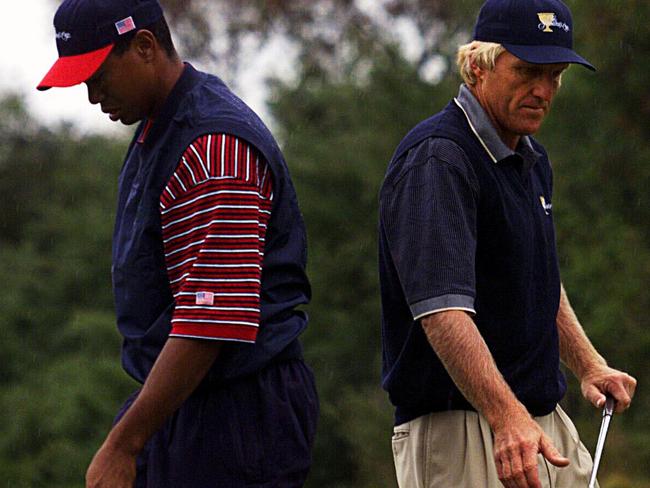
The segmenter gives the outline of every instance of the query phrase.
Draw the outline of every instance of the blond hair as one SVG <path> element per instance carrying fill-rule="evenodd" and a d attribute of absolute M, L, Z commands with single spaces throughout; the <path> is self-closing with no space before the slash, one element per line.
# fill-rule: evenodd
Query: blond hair
<path fill-rule="evenodd" d="M 471 66 L 474 63 L 481 68 L 487 70 L 493 70 L 498 56 L 506 50 L 501 44 L 479 41 L 473 41 L 458 48 L 457 63 L 460 73 L 465 83 L 470 86 L 474 86 L 477 81 L 476 77 L 473 72 Z"/>

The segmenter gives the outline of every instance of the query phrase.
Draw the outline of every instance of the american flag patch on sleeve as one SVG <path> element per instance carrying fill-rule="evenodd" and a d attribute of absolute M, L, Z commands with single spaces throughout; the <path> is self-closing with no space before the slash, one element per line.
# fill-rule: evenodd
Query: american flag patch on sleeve
<path fill-rule="evenodd" d="M 130 15 L 129 17 L 115 23 L 115 26 L 119 35 L 122 35 L 135 29 L 136 27 L 133 19 Z"/>
<path fill-rule="evenodd" d="M 196 295 L 196 304 L 199 305 L 213 305 L 214 303 L 214 293 L 212 292 L 197 292 Z"/>

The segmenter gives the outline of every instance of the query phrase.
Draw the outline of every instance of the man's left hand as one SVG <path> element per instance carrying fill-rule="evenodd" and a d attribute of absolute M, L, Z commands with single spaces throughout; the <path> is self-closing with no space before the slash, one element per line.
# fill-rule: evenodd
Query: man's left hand
<path fill-rule="evenodd" d="M 616 402 L 615 413 L 620 413 L 629 408 L 634 395 L 637 383 L 636 379 L 624 372 L 609 367 L 601 364 L 584 375 L 581 380 L 581 389 L 584 397 L 596 407 L 601 408 L 605 405 L 606 395 L 613 397 Z"/>
<path fill-rule="evenodd" d="M 95 455 L 86 473 L 86 488 L 133 488 L 136 476 L 136 457 L 133 455 L 118 449 L 114 449 L 104 444 Z"/>

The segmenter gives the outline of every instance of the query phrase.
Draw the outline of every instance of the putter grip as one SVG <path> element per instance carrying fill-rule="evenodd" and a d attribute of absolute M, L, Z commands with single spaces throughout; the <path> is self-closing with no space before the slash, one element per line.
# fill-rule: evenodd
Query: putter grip
<path fill-rule="evenodd" d="M 615 405 L 615 401 L 613 397 L 607 395 L 605 405 L 603 409 L 603 416 L 612 416 L 614 412 Z"/>

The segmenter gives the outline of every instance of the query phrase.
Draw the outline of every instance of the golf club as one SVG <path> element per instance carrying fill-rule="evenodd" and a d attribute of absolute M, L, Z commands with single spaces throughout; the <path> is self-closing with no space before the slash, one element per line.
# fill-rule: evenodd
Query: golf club
<path fill-rule="evenodd" d="M 601 426 L 595 452 L 594 459 L 593 468 L 588 488 L 595 488 L 596 484 L 597 474 L 609 426 L 615 405 L 615 402 L 613 398 L 608 396 L 605 403 L 603 410 Z"/>

